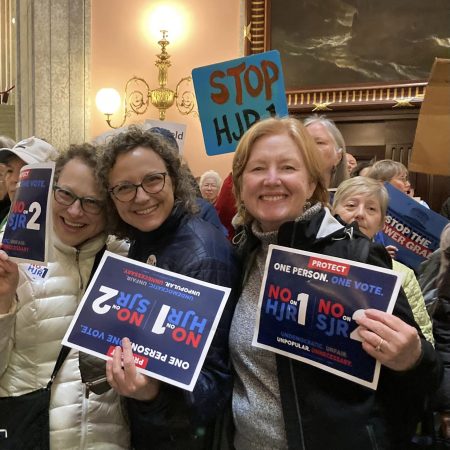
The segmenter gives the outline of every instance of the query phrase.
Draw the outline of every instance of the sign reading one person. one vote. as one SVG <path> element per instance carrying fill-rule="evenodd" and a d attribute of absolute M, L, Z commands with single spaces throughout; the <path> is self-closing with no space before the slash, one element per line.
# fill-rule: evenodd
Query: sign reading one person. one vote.
<path fill-rule="evenodd" d="M 358 262 L 280 246 L 270 245 L 267 258 L 257 311 L 257 317 L 253 340 L 253 345 L 300 361 L 372 389 L 376 389 L 380 371 L 380 362 L 371 357 L 362 347 L 357 319 L 363 315 L 365 309 L 372 308 L 391 313 L 401 286 L 401 276 L 390 270 Z"/>
<path fill-rule="evenodd" d="M 396 259 L 406 265 L 414 269 L 418 269 L 419 265 L 434 251 L 439 247 L 440 237 L 443 229 L 449 222 L 446 218 L 427 208 L 414 199 L 394 187 L 388 183 L 384 183 L 389 193 L 389 202 L 385 222 L 382 229 L 384 245 L 394 245 L 398 250 L 396 255 Z"/>
<path fill-rule="evenodd" d="M 283 75 L 281 65 L 279 51 L 271 51 L 194 69 L 192 73 L 205 145 L 208 156 L 227 153 L 234 151 L 238 142 L 247 129 L 253 124 L 260 119 L 272 116 L 284 117 L 288 114 Z"/>
<path fill-rule="evenodd" d="M 116 347 L 121 345 L 122 338 L 126 337 L 130 339 L 136 368 L 147 375 L 184 389 L 192 391 L 195 385 L 216 330 L 231 289 L 211 284 L 110 253 L 106 251 L 69 327 L 63 340 L 63 344 L 83 351 L 106 360 L 112 356 Z"/>
<path fill-rule="evenodd" d="M 40 264 L 46 264 L 48 259 L 48 241 L 47 237 L 51 226 L 49 218 L 51 189 L 53 182 L 54 169 L 55 165 L 53 162 L 43 163 L 24 166 L 20 172 L 18 187 L 10 209 L 2 241 L 2 249 L 14 260 L 18 262 L 28 262 Z"/>

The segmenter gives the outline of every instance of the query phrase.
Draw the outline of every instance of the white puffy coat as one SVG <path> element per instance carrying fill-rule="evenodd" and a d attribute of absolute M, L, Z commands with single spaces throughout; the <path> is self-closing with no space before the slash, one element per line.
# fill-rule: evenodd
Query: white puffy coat
<path fill-rule="evenodd" d="M 79 303 L 89 278 L 96 254 L 105 243 L 105 236 L 101 235 L 85 243 L 78 250 L 62 243 L 55 237 L 48 268 L 19 263 L 19 283 L 17 291 L 17 300 L 7 314 L 0 315 L 0 396 L 21 395 L 45 386 L 49 380 L 61 347 L 61 342 Z M 121 408 L 119 396 L 112 390 L 98 396 L 91 392 L 87 399 L 85 395 L 85 386 L 81 381 L 78 357 L 78 351 L 71 350 L 57 376 L 52 388 L 50 411 L 50 442 L 52 450 L 66 449 L 122 449 L 129 448 L 129 432 Z"/>

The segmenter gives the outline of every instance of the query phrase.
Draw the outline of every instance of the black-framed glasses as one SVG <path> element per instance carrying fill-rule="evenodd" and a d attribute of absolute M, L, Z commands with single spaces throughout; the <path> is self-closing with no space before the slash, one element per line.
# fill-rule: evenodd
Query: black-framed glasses
<path fill-rule="evenodd" d="M 117 185 L 111 188 L 108 192 L 114 196 L 118 200 L 122 202 L 126 202 L 131 201 L 136 197 L 138 188 L 141 187 L 146 193 L 151 194 L 156 194 L 160 192 L 164 189 L 167 172 L 163 172 L 159 173 L 152 173 L 145 176 L 140 184 L 135 184 L 128 182 L 124 182 Z"/>
<path fill-rule="evenodd" d="M 66 206 L 70 206 L 79 199 L 82 210 L 87 213 L 93 214 L 97 214 L 101 213 L 104 207 L 104 202 L 94 198 L 90 197 L 79 197 L 69 190 L 60 187 L 56 185 L 53 188 L 55 200 L 60 204 Z"/>

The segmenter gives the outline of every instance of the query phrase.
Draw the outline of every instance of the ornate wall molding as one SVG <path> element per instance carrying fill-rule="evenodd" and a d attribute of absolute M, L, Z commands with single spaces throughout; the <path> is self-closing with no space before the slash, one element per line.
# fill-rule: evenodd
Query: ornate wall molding
<path fill-rule="evenodd" d="M 47 140 L 58 148 L 65 149 L 69 144 L 85 142 L 89 135 L 90 109 L 90 94 L 91 0 L 17 0 L 16 9 L 17 19 L 17 84 L 16 121 L 17 139 L 35 135 Z"/>

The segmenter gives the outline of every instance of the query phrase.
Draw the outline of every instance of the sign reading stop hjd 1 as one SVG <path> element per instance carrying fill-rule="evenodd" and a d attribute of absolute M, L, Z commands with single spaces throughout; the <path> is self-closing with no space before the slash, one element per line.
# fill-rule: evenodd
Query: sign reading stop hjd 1
<path fill-rule="evenodd" d="M 206 151 L 208 155 L 214 155 L 228 153 L 234 151 L 241 137 L 250 126 L 260 119 L 272 116 L 284 116 L 288 114 L 283 76 L 280 58 L 278 50 L 262 53 L 194 69 L 192 74 L 199 111 Z"/>

